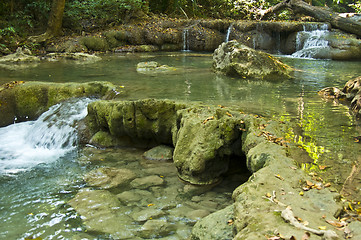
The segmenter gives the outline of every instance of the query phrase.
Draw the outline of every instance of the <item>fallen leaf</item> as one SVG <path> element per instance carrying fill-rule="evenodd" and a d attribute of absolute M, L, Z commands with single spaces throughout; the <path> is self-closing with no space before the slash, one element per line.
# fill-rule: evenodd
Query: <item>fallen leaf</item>
<path fill-rule="evenodd" d="M 233 115 L 228 112 L 226 112 L 226 115 L 230 117 L 233 117 Z"/>
<path fill-rule="evenodd" d="M 322 165 L 320 165 L 319 168 L 320 170 L 324 170 L 324 169 L 328 168 L 328 166 Z"/>
<path fill-rule="evenodd" d="M 155 205 L 151 203 L 147 205 L 148 207 L 153 206 Z"/>
<path fill-rule="evenodd" d="M 277 174 L 276 176 L 275 174 L 275 177 L 283 181 L 285 179 L 281 176 L 279 175 L 281 174 Z"/>
<path fill-rule="evenodd" d="M 327 183 L 323 186 L 326 187 L 330 187 L 331 185 L 331 183 Z"/>
<path fill-rule="evenodd" d="M 326 220 L 326 222 L 333 226 L 338 228 L 343 227 L 347 224 L 345 223 L 344 223 L 336 221 L 330 220 Z"/>
<path fill-rule="evenodd" d="M 325 226 L 319 226 L 318 228 L 321 230 L 326 230 L 328 228 Z"/>
<path fill-rule="evenodd" d="M 310 182 L 312 181 L 306 180 L 306 184 L 309 186 L 314 186 L 314 183 Z"/>

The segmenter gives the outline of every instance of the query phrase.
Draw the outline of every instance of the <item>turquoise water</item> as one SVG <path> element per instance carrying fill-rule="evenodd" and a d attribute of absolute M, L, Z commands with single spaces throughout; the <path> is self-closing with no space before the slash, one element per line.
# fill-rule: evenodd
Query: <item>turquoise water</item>
<path fill-rule="evenodd" d="M 115 54 L 102 56 L 103 60 L 95 63 L 79 65 L 72 62 L 45 62 L 34 68 L 24 69 L 20 71 L 0 70 L 0 84 L 12 81 L 41 81 L 64 82 L 109 81 L 123 86 L 127 93 L 126 99 L 163 98 L 186 101 L 199 101 L 209 104 L 220 104 L 226 106 L 235 106 L 245 112 L 261 115 L 295 123 L 300 127 L 298 132 L 290 132 L 290 137 L 308 150 L 316 163 L 329 166 L 324 177 L 338 189 L 349 174 L 353 163 L 360 155 L 360 144 L 353 142 L 353 137 L 361 135 L 361 131 L 353 116 L 349 114 L 348 107 L 324 100 L 317 95 L 317 91 L 325 87 L 334 86 L 341 88 L 349 80 L 361 75 L 360 62 L 344 62 L 324 60 L 296 59 L 280 56 L 283 61 L 296 69 L 294 79 L 274 82 L 231 78 L 213 72 L 211 68 L 212 62 L 212 54 L 201 54 L 189 52 L 177 52 L 175 53 L 164 53 L 120 55 Z M 105 156 L 117 154 L 126 158 L 122 160 L 125 165 L 134 165 L 137 169 L 142 162 L 141 157 L 142 151 L 129 149 L 122 152 L 116 150 L 108 152 L 83 152 L 76 148 L 63 156 L 46 163 L 41 163 L 27 170 L 11 176 L 3 175 L 0 179 L 0 222 L 0 239 L 22 239 L 29 236 L 39 236 L 45 239 L 111 239 L 111 236 L 87 232 L 79 216 L 67 205 L 67 201 L 73 197 L 77 191 L 85 186 L 82 176 L 88 171 L 100 165 L 91 161 L 79 164 L 78 158 L 91 159 L 95 156 Z M 151 75 L 136 73 L 136 64 L 143 61 L 155 61 L 175 67 L 176 71 Z M 189 234 L 193 222 L 187 219 L 178 226 L 184 231 L 168 233 L 163 239 L 181 239 Z M 223 192 L 217 205 L 220 209 L 231 202 L 230 194 L 234 185 L 229 188 L 223 187 L 222 191 L 215 189 L 215 193 Z M 182 193 L 184 186 L 177 182 L 175 173 L 169 165 L 169 185 L 175 186 L 175 191 Z M 191 196 L 186 199 L 181 199 L 195 210 L 195 204 Z M 356 186 L 355 196 L 360 196 L 360 186 Z M 167 217 L 175 223 L 182 217 Z M 300 165 L 307 169 L 312 168 L 313 164 Z M 212 194 L 205 195 L 203 201 L 208 201 Z M 110 165 L 115 161 L 108 156 Z M 242 183 L 241 179 L 236 179 L 236 183 Z M 180 197 L 174 197 L 168 201 L 172 201 Z M 6 154 L 0 157 L 7 158 Z"/>

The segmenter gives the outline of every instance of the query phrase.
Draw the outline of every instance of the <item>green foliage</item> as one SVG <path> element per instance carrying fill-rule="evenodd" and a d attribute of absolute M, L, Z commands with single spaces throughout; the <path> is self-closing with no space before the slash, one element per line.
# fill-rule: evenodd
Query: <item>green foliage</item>
<path fill-rule="evenodd" d="M 355 3 L 352 3 L 348 5 L 356 11 L 354 12 L 361 13 L 361 1 L 355 1 Z"/>
<path fill-rule="evenodd" d="M 127 15 L 137 11 L 142 10 L 146 11 L 145 4 L 143 0 L 90 0 L 86 1 L 80 0 L 71 0 L 67 1 L 64 19 L 68 18 L 72 23 L 82 21 L 100 21 L 101 23 L 118 22 L 122 22 Z"/>
<path fill-rule="evenodd" d="M 11 27 L 7 27 L 3 29 L 0 29 L 0 36 L 11 36 L 15 34 L 16 32 L 14 28 L 15 27 L 9 26 Z"/>

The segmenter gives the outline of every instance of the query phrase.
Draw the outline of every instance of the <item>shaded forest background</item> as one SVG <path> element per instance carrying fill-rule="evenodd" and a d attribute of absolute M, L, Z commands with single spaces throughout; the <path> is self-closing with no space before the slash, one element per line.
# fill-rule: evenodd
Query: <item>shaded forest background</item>
<path fill-rule="evenodd" d="M 162 17 L 193 18 L 218 18 L 241 19 L 255 19 L 259 10 L 266 9 L 282 1 L 283 0 L 236 0 L 232 1 L 228 0 L 85 0 L 66 0 L 63 21 L 63 30 L 65 35 L 79 34 L 83 31 L 93 31 L 112 27 L 119 24 L 126 23 L 153 16 Z M 0 3 L 0 47 L 15 45 L 19 46 L 19 43 L 29 36 L 41 34 L 46 30 L 53 0 L 2 0 Z M 361 0 L 312 0 L 312 5 L 325 7 L 337 12 L 361 12 Z M 277 16 L 278 20 L 289 20 L 294 16 L 286 10 Z"/>

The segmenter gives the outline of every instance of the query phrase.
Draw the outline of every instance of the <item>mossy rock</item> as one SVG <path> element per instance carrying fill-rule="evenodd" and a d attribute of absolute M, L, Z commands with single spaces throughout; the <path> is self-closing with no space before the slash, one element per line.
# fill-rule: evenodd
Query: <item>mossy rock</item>
<path fill-rule="evenodd" d="M 109 49 L 109 46 L 105 38 L 98 37 L 94 36 L 86 36 L 88 37 L 83 37 L 80 41 L 88 50 L 97 51 L 105 51 Z"/>

